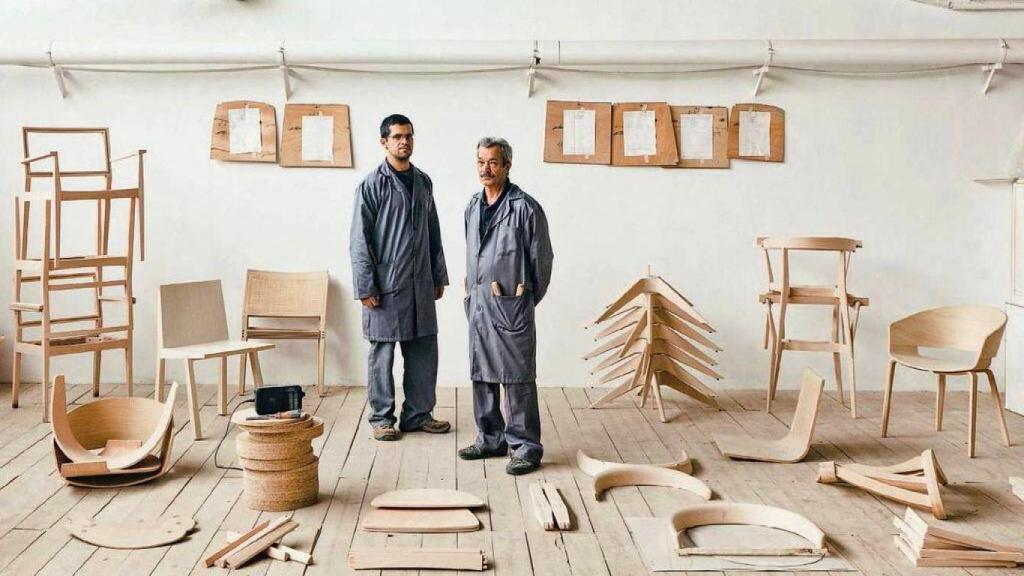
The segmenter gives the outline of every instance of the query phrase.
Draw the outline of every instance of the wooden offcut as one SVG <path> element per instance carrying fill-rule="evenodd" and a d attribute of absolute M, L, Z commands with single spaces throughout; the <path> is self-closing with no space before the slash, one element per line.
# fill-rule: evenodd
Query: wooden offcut
<path fill-rule="evenodd" d="M 411 533 L 435 533 L 466 532 L 478 530 L 480 526 L 480 522 L 474 514 L 465 508 L 449 509 L 400 509 L 374 508 L 363 517 L 362 530 L 369 532 Z"/>

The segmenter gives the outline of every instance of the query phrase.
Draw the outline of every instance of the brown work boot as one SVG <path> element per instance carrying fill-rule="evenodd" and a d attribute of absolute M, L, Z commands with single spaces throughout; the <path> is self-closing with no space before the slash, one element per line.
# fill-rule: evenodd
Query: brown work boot
<path fill-rule="evenodd" d="M 401 432 L 392 425 L 373 426 L 373 436 L 375 440 L 382 441 L 398 441 L 401 437 Z"/>
<path fill-rule="evenodd" d="M 441 434 L 449 432 L 451 429 L 450 423 L 446 421 L 437 420 L 430 416 L 416 431 L 421 431 L 433 434 Z"/>

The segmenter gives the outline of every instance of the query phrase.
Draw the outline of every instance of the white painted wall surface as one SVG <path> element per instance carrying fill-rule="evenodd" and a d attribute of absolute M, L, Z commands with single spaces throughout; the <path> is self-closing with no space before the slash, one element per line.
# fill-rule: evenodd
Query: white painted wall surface
<path fill-rule="evenodd" d="M 539 381 L 545 385 L 582 386 L 593 381 L 580 355 L 593 345 L 582 326 L 649 265 L 693 301 L 718 330 L 724 387 L 762 387 L 767 378 L 768 354 L 760 348 L 764 317 L 755 297 L 765 282 L 761 254 L 752 246 L 756 235 L 835 235 L 862 238 L 865 248 L 852 259 L 851 291 L 871 297 L 857 338 L 861 389 L 882 387 L 888 322 L 926 307 L 960 302 L 1002 306 L 1009 280 L 1009 190 L 972 184 L 972 178 L 1000 176 L 1024 114 L 1021 69 L 1000 72 L 988 97 L 980 96 L 981 70 L 900 78 L 834 77 L 773 71 L 759 100 L 787 111 L 785 164 L 734 162 L 730 170 L 664 170 L 545 164 L 541 161 L 545 100 L 554 99 L 621 101 L 665 100 L 674 104 L 730 105 L 749 100 L 753 80 L 748 70 L 707 75 L 630 77 L 543 73 L 534 98 L 527 99 L 523 72 L 423 77 L 299 72 L 292 102 L 345 103 L 352 107 L 354 170 L 286 169 L 273 165 L 224 163 L 208 160 L 213 109 L 220 100 L 251 99 L 274 104 L 281 124 L 284 102 L 278 71 L 226 74 L 148 75 L 72 73 L 63 102 L 47 70 L 0 68 L 0 180 L 6 199 L 20 186 L 20 126 L 110 126 L 114 152 L 147 148 L 148 260 L 136 268 L 136 377 L 139 382 L 153 381 L 156 291 L 160 283 L 223 278 L 230 328 L 237 334 L 245 269 L 329 270 L 332 277 L 327 381 L 346 384 L 365 383 L 365 345 L 360 336 L 359 304 L 351 296 L 347 240 L 353 188 L 382 158 L 376 131 L 382 116 L 399 111 L 414 119 L 417 135 L 414 163 L 432 176 L 453 287 L 439 304 L 441 385 L 467 384 L 468 366 L 460 285 L 464 270 L 463 207 L 476 186 L 473 143 L 482 135 L 502 135 L 516 147 L 512 179 L 542 203 L 549 218 L 556 256 L 553 285 L 539 310 Z M 956 13 L 906 0 L 851 0 L 582 2 L 308 2 L 209 0 L 182 2 L 59 2 L 0 3 L 0 36 L 45 46 L 50 38 L 89 40 L 108 36 L 171 42 L 184 39 L 384 38 L 662 40 L 697 38 L 931 38 L 1020 36 L 1024 13 Z M 313 345 L 285 343 L 263 357 L 264 373 L 270 383 L 313 382 Z M 11 302 L 11 204 L 0 201 L 0 302 Z M 831 361 L 824 354 L 789 354 L 783 364 L 782 386 L 793 388 L 807 363 L 831 379 Z M 56 361 L 54 370 L 77 382 L 91 377 L 85 356 Z M 826 338 L 827 318 L 797 318 L 790 333 Z M 899 388 L 932 387 L 932 379 L 901 371 Z M 121 380 L 121 360 L 111 353 L 103 366 L 104 381 Z M 11 343 L 8 337 L 0 356 L 0 380 L 10 380 Z M 213 364 L 199 372 L 200 382 L 215 381 Z M 26 379 L 38 379 L 38 365 L 29 359 Z M 1 330 L 10 337 L 13 319 L 6 311 Z M 173 367 L 168 377 L 183 379 L 181 367 Z"/>

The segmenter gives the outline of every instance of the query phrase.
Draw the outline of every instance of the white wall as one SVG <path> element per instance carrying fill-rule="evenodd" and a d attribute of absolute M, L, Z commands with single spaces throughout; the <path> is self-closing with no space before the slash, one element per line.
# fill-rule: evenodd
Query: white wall
<path fill-rule="evenodd" d="M 0 116 L 0 180 L 7 196 L 20 187 L 21 125 L 109 125 L 115 152 L 145 147 L 147 155 L 148 259 L 136 269 L 136 378 L 151 382 L 155 339 L 155 292 L 160 283 L 222 277 L 232 330 L 236 332 L 245 269 L 329 269 L 332 276 L 328 381 L 348 384 L 365 382 L 365 345 L 360 336 L 359 305 L 351 298 L 347 237 L 353 187 L 381 158 L 375 130 L 386 113 L 406 112 L 417 125 L 415 162 L 433 177 L 453 288 L 440 303 L 442 385 L 467 381 L 465 322 L 460 301 L 463 270 L 462 210 L 476 184 L 473 144 L 482 135 L 504 135 L 516 149 L 512 179 L 542 202 L 549 217 L 556 255 L 553 286 L 538 312 L 540 382 L 574 387 L 592 381 L 580 356 L 593 345 L 581 326 L 649 265 L 688 296 L 718 330 L 724 386 L 764 386 L 768 354 L 759 348 L 764 318 L 755 296 L 764 284 L 761 256 L 752 246 L 756 235 L 840 235 L 861 238 L 865 247 L 853 260 L 852 291 L 871 297 L 858 339 L 861 388 L 879 388 L 884 378 L 886 327 L 894 318 L 926 307 L 967 302 L 1001 306 L 1008 286 L 1008 192 L 971 183 L 972 178 L 999 176 L 1024 115 L 1021 70 L 1001 72 L 989 96 L 980 96 L 980 70 L 889 79 L 817 76 L 773 71 L 760 100 L 783 107 L 788 115 L 785 164 L 736 163 L 727 171 L 639 169 L 545 164 L 541 161 L 545 99 L 664 100 L 676 104 L 728 105 L 749 100 L 752 79 L 748 71 L 699 76 L 617 77 L 543 73 L 534 97 L 527 100 L 522 72 L 471 76 L 421 77 L 300 72 L 292 102 L 341 102 L 351 105 L 355 170 L 324 170 L 213 162 L 208 156 L 212 112 L 220 100 L 251 99 L 273 103 L 281 120 L 284 104 L 278 71 L 237 74 L 129 75 L 73 73 L 69 98 L 61 101 L 49 71 L 2 67 L 0 81 L 5 111 Z M 1024 13 L 956 13 L 906 0 L 858 0 L 571 2 L 316 2 L 205 0 L 186 2 L 61 2 L 0 4 L 3 38 L 45 44 L 50 38 L 91 39 L 100 35 L 158 41 L 231 37 L 269 39 L 305 37 L 513 39 L 867 38 L 1020 36 Z M 262 362 L 269 383 L 310 382 L 313 377 L 311 346 L 283 345 Z M 822 355 L 793 355 L 783 366 L 783 385 L 794 385 L 805 360 L 831 378 L 831 363 Z M 11 201 L 0 202 L 0 254 L 11 255 Z M 56 367 L 78 382 L 90 377 L 85 358 L 57 360 Z M 102 373 L 106 382 L 122 379 L 120 360 L 109 354 Z M 0 380 L 10 380 L 11 338 L 0 355 Z M 825 319 L 795 325 L 826 337 Z M 0 302 L 11 302 L 10 281 L 0 282 Z M 906 375 L 904 386 L 929 386 L 931 381 Z M 216 378 L 211 365 L 199 374 L 201 382 Z M 8 314 L 1 330 L 10 335 L 13 323 Z M 6 255 L 0 271 L 11 278 Z M 31 362 L 26 377 L 39 378 Z"/>

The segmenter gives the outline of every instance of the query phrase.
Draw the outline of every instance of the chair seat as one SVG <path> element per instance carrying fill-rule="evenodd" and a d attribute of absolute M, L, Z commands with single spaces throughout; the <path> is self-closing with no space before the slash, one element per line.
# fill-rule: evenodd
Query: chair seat
<path fill-rule="evenodd" d="M 944 359 L 910 353 L 893 353 L 889 355 L 892 360 L 909 367 L 921 370 L 939 373 L 959 373 L 971 371 L 977 368 L 973 362 L 953 359 Z"/>
<path fill-rule="evenodd" d="M 791 294 L 787 301 L 788 304 L 833 305 L 838 304 L 839 298 L 833 295 L 820 294 L 815 291 L 805 292 L 791 289 Z M 781 292 L 774 290 L 758 294 L 759 303 L 763 304 L 767 302 L 778 303 L 781 301 Z M 858 304 L 864 307 L 868 306 L 870 302 L 869 297 L 860 297 L 852 294 L 848 294 L 848 301 L 850 305 Z"/>
<path fill-rule="evenodd" d="M 236 340 L 224 340 L 172 348 L 165 348 L 160 351 L 160 357 L 167 359 L 205 359 L 225 356 L 249 352 L 256 352 L 271 349 L 275 347 L 273 343 Z"/>

